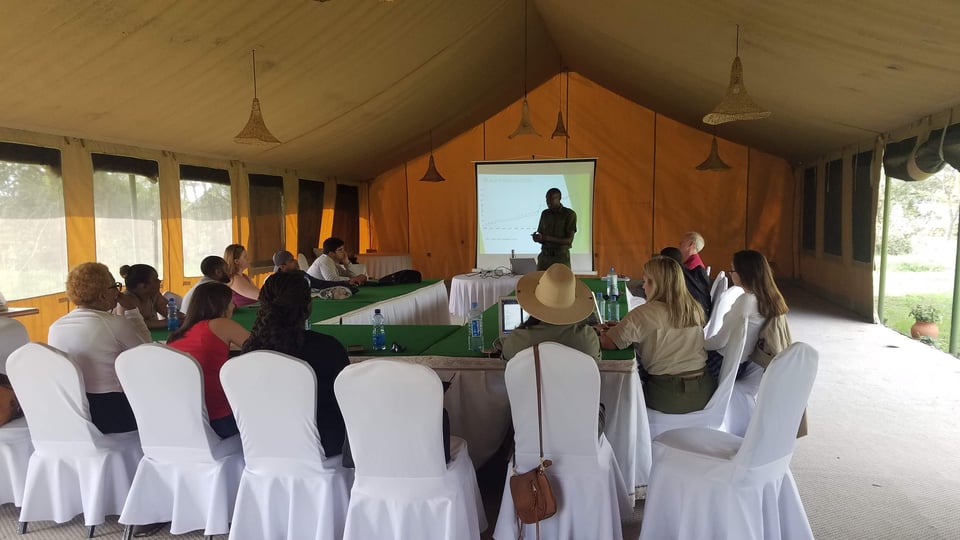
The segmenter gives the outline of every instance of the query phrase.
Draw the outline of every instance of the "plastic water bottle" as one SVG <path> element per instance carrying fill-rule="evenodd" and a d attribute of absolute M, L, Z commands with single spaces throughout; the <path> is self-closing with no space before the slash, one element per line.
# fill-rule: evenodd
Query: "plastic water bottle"
<path fill-rule="evenodd" d="M 471 308 L 468 317 L 468 350 L 475 352 L 480 352 L 483 346 L 482 312 L 479 308 L 477 302 L 471 302 Z"/>
<path fill-rule="evenodd" d="M 166 319 L 167 317 L 167 329 L 171 332 L 176 330 L 179 328 L 178 309 L 174 298 L 170 298 L 168 301 Z"/>
<path fill-rule="evenodd" d="M 606 308 L 606 301 L 602 292 L 595 292 L 598 312 L 598 316 L 607 319 Z"/>
<path fill-rule="evenodd" d="M 310 320 L 309 313 L 305 319 L 304 328 L 306 330 L 311 330 L 312 326 Z M 310 277 L 308 275 L 304 274 L 305 279 L 308 285 L 308 290 L 312 290 L 311 285 Z M 312 303 L 312 297 L 311 300 Z"/>
<path fill-rule="evenodd" d="M 612 299 L 619 296 L 618 281 L 618 277 L 613 266 L 611 266 L 609 272 L 607 276 L 607 295 L 608 299 Z"/>
<path fill-rule="evenodd" d="M 385 319 L 381 313 L 381 309 L 377 308 L 372 318 L 372 345 L 374 350 L 381 351 L 386 350 Z"/>

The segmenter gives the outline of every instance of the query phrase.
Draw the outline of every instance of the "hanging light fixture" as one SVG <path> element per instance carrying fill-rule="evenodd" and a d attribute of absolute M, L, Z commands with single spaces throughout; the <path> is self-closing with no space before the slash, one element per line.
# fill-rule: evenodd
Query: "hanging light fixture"
<path fill-rule="evenodd" d="M 560 100 L 561 108 L 558 112 L 557 123 L 554 131 L 551 136 L 551 139 L 559 137 L 569 138 L 569 134 L 563 120 L 563 112 L 562 107 L 564 103 L 563 98 L 563 83 L 561 80 L 560 85 L 561 93 Z M 561 72 L 566 74 L 566 110 L 567 116 L 569 119 L 569 71 L 563 70 Z"/>
<path fill-rule="evenodd" d="M 432 130 L 430 130 L 430 150 L 428 166 L 424 176 L 419 180 L 423 182 L 443 182 L 446 180 L 439 172 L 436 167 L 433 153 Z"/>
<path fill-rule="evenodd" d="M 737 32 L 736 55 L 731 68 L 729 85 L 725 95 L 720 103 L 708 114 L 703 117 L 703 123 L 713 125 L 742 120 L 755 120 L 768 117 L 771 113 L 754 102 L 748 94 L 743 81 L 743 69 L 739 54 L 739 25 L 737 25 Z"/>
<path fill-rule="evenodd" d="M 235 142 L 243 144 L 266 145 L 278 144 L 282 143 L 269 130 L 266 126 L 263 119 L 259 100 L 257 96 L 256 73 L 255 50 L 252 50 L 254 93 L 250 116 L 245 126 L 234 138 Z"/>
<path fill-rule="evenodd" d="M 541 136 L 532 125 L 527 97 L 527 4 L 527 0 L 524 0 L 524 59 L 523 80 L 524 98 L 522 104 L 520 123 L 514 132 L 509 135 L 507 139 L 511 139 L 519 135 L 532 135 Z"/>
<path fill-rule="evenodd" d="M 711 149 L 707 158 L 695 168 L 698 170 L 705 171 L 718 171 L 729 170 L 731 167 L 721 160 L 718 151 L 718 143 L 715 133 L 711 143 Z"/>

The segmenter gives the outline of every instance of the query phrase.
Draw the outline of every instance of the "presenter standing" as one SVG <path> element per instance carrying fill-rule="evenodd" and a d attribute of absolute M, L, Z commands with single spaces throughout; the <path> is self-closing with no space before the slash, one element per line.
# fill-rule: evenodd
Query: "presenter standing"
<path fill-rule="evenodd" d="M 576 232 L 577 215 L 573 210 L 565 207 L 561 203 L 561 191 L 557 188 L 551 188 L 546 193 L 547 210 L 542 211 L 537 231 L 532 234 L 532 239 L 536 242 L 541 244 L 541 251 L 538 258 L 537 271 L 546 271 L 553 263 L 560 263 L 571 267 L 570 249 Z"/>

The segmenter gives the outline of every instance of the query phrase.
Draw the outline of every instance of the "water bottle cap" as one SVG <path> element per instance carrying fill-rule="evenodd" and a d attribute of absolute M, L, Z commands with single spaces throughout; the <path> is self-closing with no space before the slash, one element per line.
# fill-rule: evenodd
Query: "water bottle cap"
<path fill-rule="evenodd" d="M 375 309 L 375 314 L 381 314 L 381 310 L 378 308 Z"/>
<path fill-rule="evenodd" d="M 471 309 L 475 309 L 478 308 L 478 303 L 474 301 L 472 302 L 471 303 Z"/>

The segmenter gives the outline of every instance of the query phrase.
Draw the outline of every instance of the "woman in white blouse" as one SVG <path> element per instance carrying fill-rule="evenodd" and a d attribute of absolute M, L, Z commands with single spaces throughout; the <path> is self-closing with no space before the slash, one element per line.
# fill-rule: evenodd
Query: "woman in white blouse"
<path fill-rule="evenodd" d="M 135 418 L 118 380 L 115 369 L 115 359 L 121 352 L 150 341 L 151 336 L 134 297 L 119 294 L 123 284 L 116 282 L 106 265 L 89 261 L 79 265 L 71 270 L 67 277 L 66 290 L 69 301 L 77 306 L 73 311 L 55 321 L 49 329 L 48 344 L 68 354 L 82 372 L 92 421 L 102 433 L 116 433 L 137 430 Z M 124 308 L 122 316 L 111 314 L 118 303 Z"/>
<path fill-rule="evenodd" d="M 735 253 L 733 259 L 733 268 L 728 271 L 735 285 L 741 287 L 744 292 L 734 303 L 724 317 L 720 330 L 713 336 L 706 340 L 705 346 L 708 351 L 718 351 L 719 359 L 712 355 L 708 363 L 708 367 L 719 372 L 719 364 L 726 352 L 726 348 L 735 322 L 746 318 L 748 322 L 745 350 L 745 359 L 756 346 L 760 330 L 766 320 L 786 313 L 788 308 L 774 280 L 772 271 L 765 257 L 759 252 L 752 250 L 743 250 Z"/>

